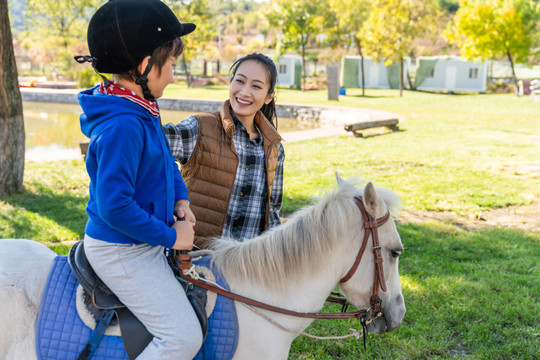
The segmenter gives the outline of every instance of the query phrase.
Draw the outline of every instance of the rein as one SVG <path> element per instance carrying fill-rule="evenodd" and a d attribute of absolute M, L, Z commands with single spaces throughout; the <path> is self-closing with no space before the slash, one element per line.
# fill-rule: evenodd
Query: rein
<path fill-rule="evenodd" d="M 261 302 L 229 291 L 187 275 L 192 267 L 191 258 L 187 250 L 178 251 L 178 262 L 179 274 L 181 278 L 194 285 L 216 293 L 234 300 L 263 309 L 287 315 L 304 318 L 319 319 L 348 319 L 355 318 L 361 320 L 363 328 L 374 319 L 383 315 L 380 312 L 381 300 L 378 295 L 379 287 L 379 283 L 383 291 L 386 291 L 386 285 L 382 265 L 383 261 L 380 250 L 381 249 L 378 238 L 377 227 L 382 226 L 389 218 L 389 213 L 378 219 L 375 219 L 368 214 L 360 198 L 355 196 L 355 201 L 360 210 L 362 215 L 365 234 L 362 245 L 360 249 L 354 264 L 344 277 L 340 280 L 340 284 L 346 282 L 353 276 L 357 269 L 366 247 L 369 236 L 372 235 L 375 268 L 374 287 L 370 301 L 372 306 L 367 309 L 363 309 L 352 312 L 330 313 L 313 313 L 299 312 L 282 308 Z M 332 297 L 329 297 L 327 301 L 340 303 L 345 306 L 346 300 Z"/>

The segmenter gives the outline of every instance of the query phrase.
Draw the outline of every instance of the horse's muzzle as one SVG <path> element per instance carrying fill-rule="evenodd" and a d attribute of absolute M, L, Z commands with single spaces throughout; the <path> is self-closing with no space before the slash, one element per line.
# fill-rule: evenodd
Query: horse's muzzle
<path fill-rule="evenodd" d="M 376 318 L 371 322 L 367 325 L 368 332 L 372 333 L 381 334 L 392 331 L 399 327 L 404 318 L 404 315 L 406 311 L 403 301 L 402 300 L 400 305 L 392 308 L 388 308 L 383 310 L 383 316 Z"/>

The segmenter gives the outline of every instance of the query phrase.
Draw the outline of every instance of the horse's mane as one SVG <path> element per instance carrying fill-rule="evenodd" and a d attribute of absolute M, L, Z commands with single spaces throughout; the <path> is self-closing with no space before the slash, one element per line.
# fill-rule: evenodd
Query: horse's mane
<path fill-rule="evenodd" d="M 214 263 L 222 272 L 226 278 L 233 277 L 240 279 L 244 282 L 262 284 L 276 292 L 282 290 L 285 283 L 291 279 L 291 275 L 300 276 L 313 270 L 323 262 L 325 255 L 332 251 L 338 243 L 347 237 L 346 233 L 350 227 L 349 223 L 359 219 L 350 219 L 350 214 L 358 211 L 352 197 L 362 195 L 362 191 L 356 188 L 360 181 L 354 180 L 350 182 L 343 182 L 339 188 L 324 195 L 319 201 L 296 212 L 290 219 L 280 226 L 276 227 L 249 241 L 241 242 L 231 239 L 223 238 L 215 239 L 211 246 L 215 250 L 213 259 Z M 377 189 L 378 196 L 384 200 L 391 213 L 396 214 L 401 204 L 397 195 L 387 189 Z"/>

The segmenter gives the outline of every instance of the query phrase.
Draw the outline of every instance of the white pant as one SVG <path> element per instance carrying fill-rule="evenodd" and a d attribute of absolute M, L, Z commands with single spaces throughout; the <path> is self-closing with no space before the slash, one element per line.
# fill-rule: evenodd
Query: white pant
<path fill-rule="evenodd" d="M 189 302 L 181 285 L 175 277 L 166 260 L 163 247 L 152 247 L 147 244 L 120 244 L 97 240 L 85 235 L 84 243 L 86 255 L 94 270 L 101 279 L 147 328 L 154 338 L 136 360 L 194 359 L 202 343 L 202 333 L 199 322 Z"/>

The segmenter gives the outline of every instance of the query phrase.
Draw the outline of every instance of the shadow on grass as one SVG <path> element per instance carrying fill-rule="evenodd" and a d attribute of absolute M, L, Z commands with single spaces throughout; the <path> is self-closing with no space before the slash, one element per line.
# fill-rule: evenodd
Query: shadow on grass
<path fill-rule="evenodd" d="M 52 236 L 46 227 L 54 223 L 73 232 L 81 238 L 84 234 L 84 230 L 87 217 L 85 210 L 88 199 L 87 196 L 81 196 L 68 192 L 64 192 L 60 194 L 54 193 L 50 189 L 42 188 L 36 193 L 25 190 L 6 199 L 2 199 L 3 203 L 10 205 L 14 209 L 5 211 L 0 216 L 0 220 L 6 224 L 8 224 L 10 229 L 1 237 L 12 237 L 32 239 L 43 239 L 44 234 Z M 55 242 L 63 239 L 53 238 L 44 240 Z M 43 228 L 39 226 L 43 224 Z M 38 217 L 42 219 L 37 220 Z"/>
<path fill-rule="evenodd" d="M 362 136 L 354 136 L 353 134 L 353 137 L 361 139 L 365 139 L 372 138 L 380 136 L 389 135 L 395 133 L 405 132 L 408 130 L 403 130 L 401 129 L 384 131 L 373 133 L 369 133 L 369 128 L 365 130 L 360 130 L 357 132 L 362 133 Z M 364 131 L 368 133 L 365 134 L 363 133 Z"/>
<path fill-rule="evenodd" d="M 389 98 L 395 98 L 395 95 L 389 94 L 391 95 L 371 95 L 367 94 L 363 96 L 360 94 L 351 95 L 347 94 L 349 95 L 345 95 L 345 97 L 354 98 L 376 99 Z"/>
<path fill-rule="evenodd" d="M 514 354 L 522 354 L 526 359 L 532 352 L 540 319 L 538 301 L 540 287 L 537 279 L 540 275 L 537 259 L 540 254 L 539 234 L 501 228 L 494 228 L 472 231 L 464 231 L 453 226 L 433 222 L 419 225 L 413 224 L 399 225 L 398 229 L 406 250 L 400 259 L 400 272 L 405 285 L 403 290 L 408 312 L 405 323 L 412 331 L 425 332 L 426 341 L 452 337 L 452 341 L 433 351 L 450 356 L 454 353 L 464 352 L 483 358 L 512 358 Z"/>

